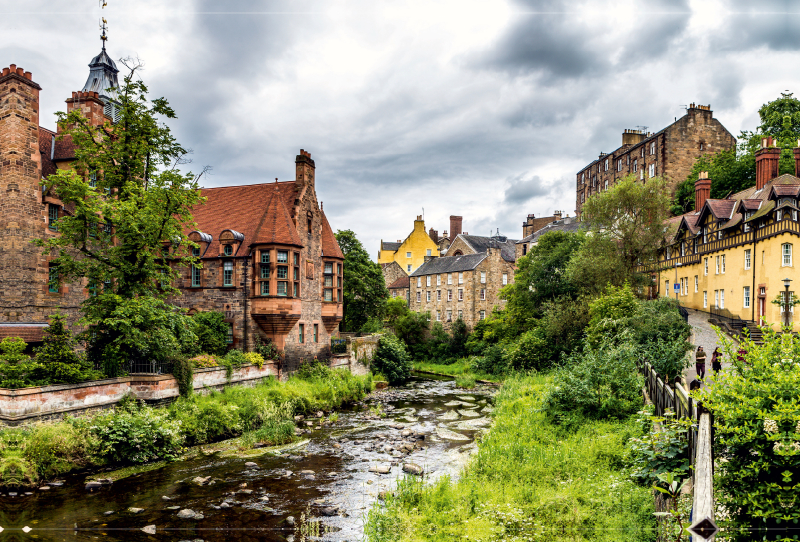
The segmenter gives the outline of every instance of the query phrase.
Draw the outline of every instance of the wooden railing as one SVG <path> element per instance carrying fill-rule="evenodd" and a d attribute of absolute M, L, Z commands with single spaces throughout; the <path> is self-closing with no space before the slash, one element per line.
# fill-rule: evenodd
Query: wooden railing
<path fill-rule="evenodd" d="M 655 416 L 663 416 L 668 409 L 673 412 L 676 419 L 689 418 L 695 422 L 687 433 L 688 446 L 687 450 L 693 471 L 693 519 L 690 531 L 702 541 L 711 540 L 717 531 L 714 516 L 713 493 L 713 455 L 712 451 L 713 433 L 713 416 L 700 405 L 695 403 L 679 382 L 671 384 L 658 375 L 649 363 L 645 362 L 640 368 L 645 378 L 645 389 L 655 408 Z"/>

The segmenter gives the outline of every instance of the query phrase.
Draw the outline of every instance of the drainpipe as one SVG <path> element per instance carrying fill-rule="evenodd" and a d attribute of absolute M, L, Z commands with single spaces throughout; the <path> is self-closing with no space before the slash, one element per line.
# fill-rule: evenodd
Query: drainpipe
<path fill-rule="evenodd" d="M 751 226 L 753 239 L 752 246 L 753 246 L 751 259 L 752 273 L 751 307 L 751 311 L 752 319 L 758 325 L 755 319 L 756 295 L 755 287 L 756 281 L 755 269 L 756 267 L 755 263 L 757 258 L 756 253 L 756 229 L 753 224 Z"/>

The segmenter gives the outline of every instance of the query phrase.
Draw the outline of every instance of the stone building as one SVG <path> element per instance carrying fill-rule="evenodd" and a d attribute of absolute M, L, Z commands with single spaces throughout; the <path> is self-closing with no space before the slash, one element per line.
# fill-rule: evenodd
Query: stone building
<path fill-rule="evenodd" d="M 408 303 L 409 299 L 409 288 L 410 280 L 408 276 L 399 277 L 396 281 L 387 286 L 391 298 L 400 298 L 405 299 Z"/>
<path fill-rule="evenodd" d="M 581 216 L 582 206 L 590 195 L 606 190 L 626 175 L 635 174 L 641 181 L 657 176 L 666 179 L 672 188 L 687 178 L 696 160 L 702 156 L 735 147 L 736 139 L 714 116 L 710 106 L 690 104 L 685 115 L 658 132 L 646 133 L 640 130 L 625 130 L 622 135 L 622 146 L 608 154 L 602 152 L 597 159 L 580 170 L 576 176 L 576 215 Z"/>
<path fill-rule="evenodd" d="M 682 305 L 702 311 L 717 312 L 746 321 L 779 324 L 784 316 L 780 305 L 772 303 L 785 293 L 784 279 L 790 279 L 790 294 L 796 291 L 800 276 L 794 263 L 794 245 L 800 243 L 800 148 L 794 148 L 795 175 L 778 175 L 779 148 L 775 147 L 772 138 L 763 138 L 761 148 L 756 154 L 756 185 L 722 199 L 709 199 L 711 180 L 702 172 L 695 186 L 696 210 L 667 221 L 668 235 L 653 276 L 657 295 L 675 296 L 674 285 L 678 284 L 677 298 Z M 800 329 L 791 310 L 790 317 L 795 332 Z"/>
<path fill-rule="evenodd" d="M 388 264 L 395 261 L 407 274 L 412 272 L 424 263 L 426 257 L 434 257 L 439 256 L 439 250 L 437 245 L 425 230 L 425 224 L 422 216 L 417 216 L 412 231 L 404 240 L 395 242 L 384 242 L 382 239 L 378 256 L 378 264 Z"/>
<path fill-rule="evenodd" d="M 50 262 L 55 256 L 45 256 L 32 242 L 36 239 L 58 235 L 58 219 L 68 211 L 54 194 L 42 191 L 41 180 L 61 168 L 69 168 L 74 158 L 74 148 L 69 137 L 56 139 L 57 132 L 39 126 L 40 86 L 35 82 L 31 73 L 13 64 L 0 72 L 0 291 L 0 338 L 19 335 L 32 344 L 41 343 L 43 330 L 52 314 L 59 311 L 67 316 L 71 324 L 77 320 L 81 303 L 88 296 L 87 281 L 68 283 L 58 280 L 57 270 Z M 104 49 L 91 62 L 89 76 L 82 90 L 75 92 L 66 100 L 67 111 L 79 110 L 95 124 L 115 121 L 118 115 L 113 89 L 117 87 L 117 68 Z"/>
<path fill-rule="evenodd" d="M 388 263 L 379 264 L 381 268 L 384 278 L 386 287 L 388 288 L 400 278 L 407 278 L 408 276 L 407 272 L 395 261 Z"/>
<path fill-rule="evenodd" d="M 410 275 L 409 293 L 410 297 L 409 308 L 417 312 L 429 312 L 433 321 L 440 321 L 447 330 L 457 318 L 461 317 L 469 328 L 490 314 L 495 307 L 504 308 L 506 301 L 499 298 L 499 291 L 514 278 L 514 260 L 509 261 L 502 253 L 505 249 L 498 247 L 487 247 L 484 251 L 467 255 L 447 256 L 431 259 Z"/>
<path fill-rule="evenodd" d="M 447 256 L 454 256 L 485 253 L 488 249 L 493 248 L 499 249 L 503 257 L 507 261 L 513 263 L 515 260 L 515 245 L 516 241 L 510 239 L 498 233 L 490 237 L 465 234 L 459 234 L 453 241 L 447 251 Z"/>
<path fill-rule="evenodd" d="M 586 226 L 586 222 L 582 222 L 576 217 L 569 217 L 569 214 L 562 219 L 560 211 L 556 211 L 555 216 L 557 219 L 546 223 L 537 230 L 527 235 L 522 239 L 516 242 L 515 246 L 516 256 L 516 260 L 526 255 L 531 248 L 537 244 L 540 237 L 546 233 L 556 231 L 573 232 L 581 230 Z M 523 224 L 523 234 L 531 229 L 526 229 L 526 224 Z"/>
<path fill-rule="evenodd" d="M 247 351 L 252 349 L 257 338 L 270 339 L 284 354 L 284 371 L 294 371 L 302 359 L 329 356 L 330 338 L 338 333 L 338 325 L 343 316 L 342 278 L 344 258 L 315 191 L 315 164 L 309 153 L 301 149 L 296 158 L 296 179 L 292 181 L 202 189 L 202 195 L 208 201 L 193 210 L 197 229 L 189 233 L 189 238 L 201 247 L 195 251 L 203 266 L 185 270 L 177 286 L 183 294 L 172 302 L 188 309 L 190 313 L 209 310 L 223 311 L 230 326 L 229 341 L 232 347 Z"/>
<path fill-rule="evenodd" d="M 522 225 L 523 231 L 522 238 L 528 237 L 548 224 L 562 219 L 562 211 L 556 210 L 552 216 L 540 217 L 537 218 L 534 213 L 527 216 L 526 220 Z"/>

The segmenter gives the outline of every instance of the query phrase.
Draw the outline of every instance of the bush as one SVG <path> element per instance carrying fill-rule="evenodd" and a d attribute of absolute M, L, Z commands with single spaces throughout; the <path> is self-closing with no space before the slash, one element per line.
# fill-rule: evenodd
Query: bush
<path fill-rule="evenodd" d="M 686 479 L 691 474 L 691 463 L 689 459 L 687 434 L 693 422 L 689 419 L 676 420 L 672 412 L 667 412 L 665 417 L 654 417 L 648 409 L 639 412 L 638 421 L 647 426 L 647 433 L 640 438 L 631 438 L 628 442 L 628 460 L 632 469 L 631 477 L 644 487 L 650 488 L 656 485 L 666 488 L 665 484 L 659 479 L 659 474 L 672 473 L 679 479 Z"/>
<path fill-rule="evenodd" d="M 173 361 L 173 375 L 175 377 L 178 384 L 180 396 L 187 397 L 193 393 L 193 373 L 194 367 L 192 361 L 183 356 L 177 356 Z"/>
<path fill-rule="evenodd" d="M 28 346 L 24 340 L 18 337 L 8 337 L 0 341 L 0 377 L 0 387 L 11 388 L 11 389 L 39 385 L 42 381 L 42 366 L 23 353 Z"/>
<path fill-rule="evenodd" d="M 380 338 L 378 348 L 372 361 L 372 365 L 374 369 L 386 376 L 389 383 L 393 385 L 406 382 L 411 376 L 412 363 L 405 347 L 401 341 L 395 336 L 390 334 L 386 334 Z"/>
<path fill-rule="evenodd" d="M 589 315 L 590 319 L 586 334 L 587 340 L 591 346 L 595 347 L 609 337 L 615 338 L 621 331 L 627 328 L 627 324 L 632 317 L 636 316 L 638 305 L 635 295 L 629 284 L 625 283 L 622 287 L 617 288 L 611 285 L 608 286 L 604 294 L 589 303 Z"/>
<path fill-rule="evenodd" d="M 35 360 L 41 365 L 43 379 L 50 383 L 76 383 L 87 380 L 103 378 L 103 373 L 94 370 L 91 362 L 87 360 L 85 354 L 76 352 L 76 342 L 66 325 L 66 317 L 60 314 L 56 314 L 51 317 L 49 325 L 44 329 L 43 345 L 35 350 Z"/>
<path fill-rule="evenodd" d="M 502 375 L 506 373 L 508 369 L 505 356 L 504 349 L 498 345 L 492 345 L 487 347 L 483 356 L 474 356 L 472 359 L 472 365 L 474 372 L 481 373 L 492 375 Z"/>
<path fill-rule="evenodd" d="M 641 391 L 644 382 L 643 378 L 638 372 L 636 362 L 636 351 L 634 345 L 612 346 L 604 344 L 597 348 L 592 348 L 587 345 L 582 352 L 576 352 L 567 357 L 565 366 L 555 374 L 553 387 L 545 398 L 544 407 L 548 414 L 558 422 L 567 425 L 579 422 L 581 418 L 598 419 L 621 419 L 641 409 L 643 402 Z"/>
<path fill-rule="evenodd" d="M 553 362 L 547 356 L 548 352 L 547 345 L 540 328 L 535 328 L 532 330 L 528 331 L 523 334 L 513 343 L 507 348 L 505 356 L 505 365 L 510 369 L 520 371 L 524 371 L 535 370 L 540 371 L 552 366 Z"/>
<path fill-rule="evenodd" d="M 233 370 L 240 368 L 249 363 L 247 357 L 241 350 L 234 349 L 229 351 L 223 358 L 219 359 L 219 365 L 226 368 L 226 376 L 229 381 L 231 380 Z"/>
<path fill-rule="evenodd" d="M 469 338 L 469 333 L 466 325 L 462 318 L 458 317 L 452 324 L 450 344 L 450 356 L 456 359 L 463 357 L 467 354 L 467 342 Z"/>
<path fill-rule="evenodd" d="M 316 358 L 312 360 L 302 360 L 297 370 L 293 376 L 304 380 L 323 379 L 330 377 L 333 371 L 328 367 L 324 365 Z"/>
<path fill-rule="evenodd" d="M 192 363 L 194 368 L 205 368 L 216 367 L 220 365 L 218 360 L 215 356 L 208 354 L 201 354 L 190 359 Z"/>
<path fill-rule="evenodd" d="M 249 352 L 244 354 L 245 360 L 246 358 L 246 363 L 250 364 L 255 365 L 260 369 L 264 366 L 265 360 L 259 353 L 255 352 Z"/>
<path fill-rule="evenodd" d="M 471 389 L 475 388 L 476 382 L 474 375 L 468 374 L 461 374 L 456 376 L 455 380 L 455 384 L 457 388 Z"/>
<path fill-rule="evenodd" d="M 281 356 L 280 352 L 270 339 L 263 340 L 260 336 L 256 336 L 255 341 L 255 351 L 262 356 L 263 360 L 279 361 Z"/>
<path fill-rule="evenodd" d="M 212 311 L 197 312 L 192 318 L 196 324 L 196 328 L 195 332 L 197 336 L 198 346 L 201 352 L 214 355 L 224 355 L 228 346 L 227 340 L 228 334 L 229 324 L 224 321 L 225 317 L 222 312 Z"/>

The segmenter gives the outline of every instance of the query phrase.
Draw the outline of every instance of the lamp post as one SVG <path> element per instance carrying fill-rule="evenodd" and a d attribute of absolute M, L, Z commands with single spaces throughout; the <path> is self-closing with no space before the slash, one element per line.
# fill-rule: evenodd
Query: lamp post
<path fill-rule="evenodd" d="M 789 289 L 792 279 L 788 278 L 783 279 L 783 283 L 785 287 L 784 304 L 784 312 L 785 326 L 790 326 L 789 317 L 790 302 L 789 293 Z"/>

